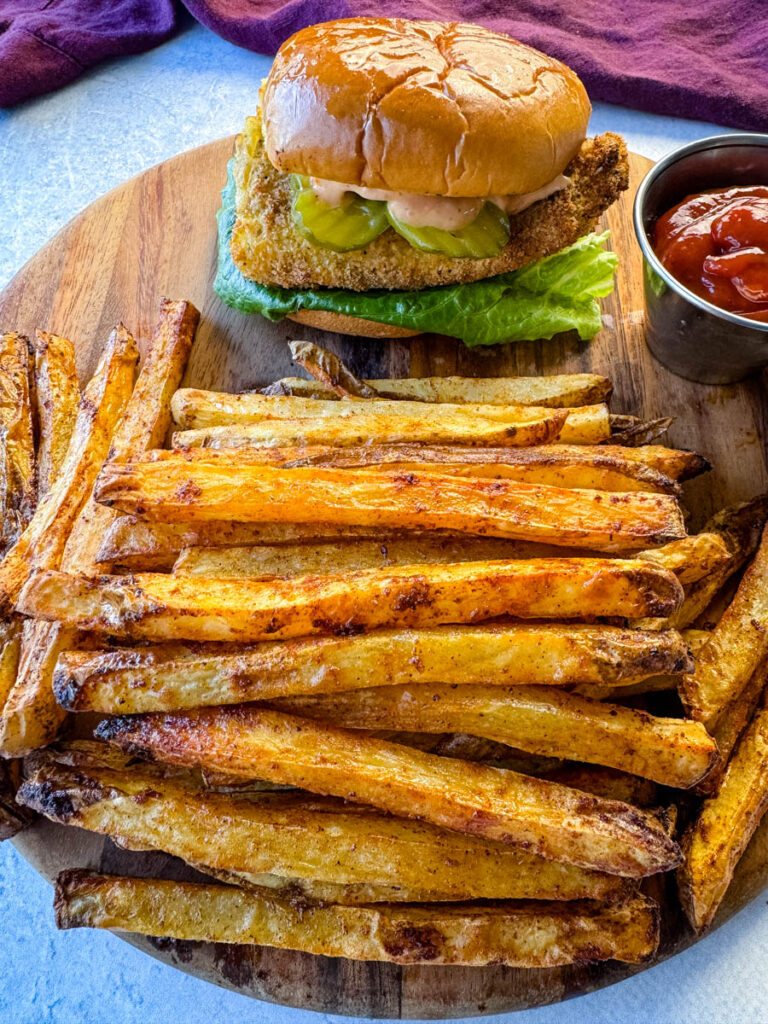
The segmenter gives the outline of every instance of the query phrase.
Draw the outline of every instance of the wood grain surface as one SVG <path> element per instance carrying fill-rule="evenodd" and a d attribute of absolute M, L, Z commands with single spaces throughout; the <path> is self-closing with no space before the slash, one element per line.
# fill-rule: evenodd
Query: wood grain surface
<path fill-rule="evenodd" d="M 0 296 L 0 328 L 31 333 L 37 327 L 71 337 L 76 346 L 81 382 L 92 373 L 109 330 L 121 319 L 140 341 L 149 338 L 161 296 L 191 299 L 203 314 L 185 383 L 197 387 L 234 390 L 253 388 L 293 372 L 285 341 L 296 338 L 314 339 L 338 352 L 358 375 L 369 377 L 447 375 L 490 376 L 590 371 L 610 376 L 615 387 L 612 410 L 652 417 L 674 415 L 669 443 L 705 454 L 715 466 L 713 472 L 685 486 L 693 530 L 723 504 L 746 499 L 766 489 L 766 403 L 760 379 L 725 387 L 703 387 L 675 377 L 652 359 L 644 344 L 642 267 L 632 228 L 632 194 L 651 162 L 636 156 L 631 157 L 632 188 L 606 217 L 620 261 L 616 291 L 603 302 L 604 330 L 588 345 L 568 335 L 551 341 L 470 350 L 450 339 L 425 335 L 409 341 L 362 341 L 241 315 L 223 305 L 211 291 L 215 270 L 215 218 L 233 140 L 225 139 L 158 165 L 98 200 L 56 235 L 19 273 Z M 261 999 L 324 1012 L 385 1018 L 444 1018 L 496 1013 L 551 1003 L 608 985 L 642 969 L 613 964 L 527 971 L 505 968 L 406 967 L 352 962 L 268 949 L 130 938 L 139 948 L 186 971 Z M 196 877 L 193 871 L 166 855 L 127 853 L 101 837 L 42 821 L 13 840 L 20 851 L 49 880 L 63 867 L 84 866 L 117 873 Z M 715 924 L 723 922 L 768 885 L 768 822 L 763 823 L 742 861 Z M 670 898 L 659 957 L 671 956 L 696 940 Z"/>

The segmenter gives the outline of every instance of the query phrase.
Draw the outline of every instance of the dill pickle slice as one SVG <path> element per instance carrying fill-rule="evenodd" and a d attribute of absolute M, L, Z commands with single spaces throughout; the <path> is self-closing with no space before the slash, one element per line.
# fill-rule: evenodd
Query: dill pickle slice
<path fill-rule="evenodd" d="M 332 206 L 319 199 L 309 184 L 308 178 L 300 175 L 291 175 L 292 197 L 291 213 L 293 222 L 297 229 L 309 242 L 319 247 L 341 252 L 364 247 L 389 227 L 385 202 L 366 200 L 347 192 L 339 206 Z"/>
<path fill-rule="evenodd" d="M 510 232 L 508 215 L 495 204 L 486 202 L 477 217 L 462 229 L 452 232 L 432 227 L 413 227 L 397 220 L 388 207 L 388 219 L 392 227 L 415 248 L 428 252 L 437 253 L 456 258 L 484 258 L 496 256 L 508 241 Z"/>

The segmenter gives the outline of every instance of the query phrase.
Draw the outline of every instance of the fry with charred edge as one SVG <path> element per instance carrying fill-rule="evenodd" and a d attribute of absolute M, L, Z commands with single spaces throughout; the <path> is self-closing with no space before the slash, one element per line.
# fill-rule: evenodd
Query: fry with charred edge
<path fill-rule="evenodd" d="M 38 486 L 41 497 L 50 490 L 58 476 L 66 456 L 71 436 L 75 425 L 80 397 L 73 345 L 68 339 L 37 329 L 34 340 L 36 395 L 39 429 L 38 468 Z"/>
<path fill-rule="evenodd" d="M 20 780 L 20 762 L 13 760 L 0 760 L 0 841 L 11 838 L 30 824 L 35 816 L 28 808 L 19 805 L 16 801 L 16 794 Z"/>
<path fill-rule="evenodd" d="M 491 420 L 513 428 L 548 418 L 548 407 L 517 405 L 437 403 L 426 409 L 424 403 L 377 398 L 364 401 L 344 401 L 286 396 L 267 396 L 256 393 L 233 394 L 186 388 L 177 391 L 170 402 L 174 422 L 182 430 L 247 426 L 276 420 L 289 421 L 308 419 L 388 419 L 392 417 L 461 423 Z M 584 443 L 596 444 L 611 434 L 607 406 L 601 404 L 562 409 L 555 418 L 560 423 L 564 443 L 574 443 L 570 435 Z"/>
<path fill-rule="evenodd" d="M 284 577 L 323 572 L 331 565 L 336 572 L 389 566 L 531 557 L 555 557 L 567 554 L 566 550 L 552 545 L 548 551 L 541 545 L 517 543 L 500 539 L 467 537 L 461 540 L 425 535 L 390 539 L 380 537 L 376 540 L 349 540 L 336 543 L 265 545 L 242 547 L 193 546 L 183 549 L 172 568 L 175 575 L 198 576 L 242 576 L 257 577 L 275 575 Z M 719 536 L 706 534 L 692 536 L 657 549 L 639 552 L 636 557 L 674 571 L 682 583 L 696 580 L 707 574 L 722 559 L 729 557 Z M 588 557 L 589 551 L 577 551 L 570 554 Z"/>
<path fill-rule="evenodd" d="M 720 715 L 728 704 L 737 699 L 768 652 L 768 528 L 766 528 L 755 558 L 743 577 L 733 600 L 712 632 L 709 642 L 699 651 L 695 672 L 683 678 L 680 684 L 680 695 L 690 714 L 709 726 L 715 726 Z"/>
<path fill-rule="evenodd" d="M 353 729 L 416 730 L 429 733 L 466 733 L 500 742 L 535 754 L 602 765 L 635 774 L 672 787 L 690 788 L 703 778 L 715 762 L 718 747 L 701 724 L 680 719 L 660 718 L 624 707 L 592 701 L 551 687 L 460 685 L 453 681 L 446 683 L 366 688 L 352 692 L 287 698 L 274 702 L 270 706 L 287 713 Z"/>
<path fill-rule="evenodd" d="M 153 849 L 166 851 L 196 866 L 246 876 L 271 875 L 281 879 L 325 883 L 344 902 L 361 902 L 354 890 L 364 890 L 377 901 L 417 899 L 443 900 L 494 899 L 614 899 L 626 894 L 627 884 L 619 878 L 546 860 L 497 843 L 440 829 L 426 824 L 393 818 L 328 801 L 325 807 L 316 798 L 274 793 L 238 795 L 196 792 L 138 766 L 125 773 L 108 769 L 69 768 L 44 755 L 33 776 L 22 785 L 19 802 L 57 822 L 112 836 L 128 849 Z"/>
<path fill-rule="evenodd" d="M 473 534 L 552 543 L 598 551 L 630 551 L 663 544 L 686 536 L 681 510 L 675 499 L 666 495 L 640 493 L 618 494 L 426 473 L 400 473 L 395 470 L 304 468 L 285 470 L 264 466 L 220 467 L 216 464 L 167 460 L 155 462 L 137 457 L 121 463 L 108 463 L 102 471 L 95 493 L 100 502 L 148 519 L 173 522 L 230 518 L 242 522 L 333 522 L 338 524 L 408 529 L 451 529 Z"/>
<path fill-rule="evenodd" d="M 606 377 L 590 374 L 563 374 L 541 377 L 506 377 L 496 378 L 438 377 L 365 380 L 360 382 L 373 390 L 374 395 L 360 397 L 378 397 L 386 399 L 418 401 L 427 403 L 521 405 L 561 408 L 598 404 L 608 401 L 612 392 L 611 382 Z M 333 399 L 333 390 L 320 381 L 294 377 L 288 377 L 276 382 L 285 389 L 282 393 L 299 397 Z M 309 373 L 313 370 L 305 366 Z"/>
<path fill-rule="evenodd" d="M 173 436 L 173 447 L 182 449 L 200 447 L 214 448 L 269 447 L 275 448 L 314 445 L 353 447 L 368 444 L 386 445 L 405 443 L 446 444 L 472 446 L 505 446 L 520 447 L 549 444 L 559 436 L 567 415 L 565 411 L 546 409 L 531 413 L 530 407 L 520 407 L 521 419 L 516 423 L 446 411 L 442 406 L 439 412 L 424 417 L 424 405 L 417 404 L 419 411 L 409 415 L 388 416 L 366 411 L 370 403 L 365 402 L 363 411 L 352 417 L 325 417 L 286 419 L 271 419 L 235 426 L 217 426 L 176 432 Z M 461 405 L 449 408 L 466 410 Z M 343 403 L 356 406 L 364 403 Z"/>
<path fill-rule="evenodd" d="M 296 908 L 287 902 L 231 886 L 97 875 L 87 871 L 71 870 L 58 875 L 54 903 L 58 928 L 95 927 L 182 939 L 272 946 L 349 959 L 409 964 L 496 965 L 546 967 L 611 959 L 637 963 L 650 959 L 659 943 L 658 905 L 644 896 L 633 896 L 627 902 L 609 906 L 587 902 L 556 904 L 525 902 L 492 906 L 467 904 L 442 908 L 404 906 L 343 907 L 335 905 Z"/>
<path fill-rule="evenodd" d="M 112 332 L 96 372 L 86 388 L 81 401 L 67 456 L 54 486 L 42 500 L 28 526 L 0 564 L 0 605 L 13 605 L 32 568 L 58 568 L 73 523 L 89 496 L 97 473 L 108 452 L 112 431 L 131 393 L 138 352 L 132 336 L 121 326 Z"/>
<path fill-rule="evenodd" d="M 329 634 L 344 635 L 382 627 L 414 627 L 481 621 L 499 617 L 567 619 L 669 613 L 681 600 L 682 588 L 673 574 L 645 562 L 592 559 L 541 559 L 528 562 L 495 562 L 395 567 L 329 575 L 266 579 L 173 577 L 163 574 L 89 577 L 53 571 L 35 573 L 22 592 L 18 605 L 20 612 L 83 629 L 134 638 L 236 641 L 241 642 Z"/>
<path fill-rule="evenodd" d="M 64 652 L 60 657 L 54 675 L 53 689 L 58 702 L 68 710 L 119 713 L 172 710 L 319 693 L 336 693 L 368 687 L 415 683 L 439 683 L 447 680 L 468 685 L 567 685 L 584 680 L 623 687 L 658 673 L 682 673 L 693 666 L 685 644 L 677 633 L 644 633 L 607 626 L 538 625 L 441 626 L 416 630 L 380 631 L 353 637 L 338 637 L 207 648 L 166 643 L 148 647 Z"/>
<path fill-rule="evenodd" d="M 712 734 L 718 746 L 718 758 L 713 769 L 697 787 L 697 791 L 710 795 L 716 793 L 720 786 L 731 755 L 744 731 L 748 727 L 763 696 L 768 678 L 768 658 L 764 658 L 740 695 L 726 707 L 720 716 Z"/>
<path fill-rule="evenodd" d="M 269 465 L 288 469 L 310 466 L 342 468 L 395 467 L 401 472 L 432 471 L 457 475 L 504 479 L 566 487 L 612 491 L 648 491 L 678 495 L 679 487 L 673 479 L 639 461 L 622 458 L 615 450 L 586 445 L 549 445 L 524 448 L 503 447 L 497 448 L 444 445 L 399 444 L 380 447 L 331 448 L 322 446 L 298 448 L 202 448 L 180 449 L 175 453 L 157 449 L 149 456 L 153 461 L 178 460 L 180 450 L 186 462 L 208 462 L 218 466 Z"/>
<path fill-rule="evenodd" d="M 349 468 L 372 466 L 417 464 L 423 470 L 430 464 L 460 466 L 465 473 L 522 472 L 543 471 L 548 466 L 573 473 L 596 469 L 609 481 L 618 482 L 618 474 L 636 483 L 633 489 L 666 489 L 681 480 L 695 476 L 709 468 L 705 461 L 692 453 L 658 446 L 627 448 L 616 446 L 558 444 L 523 447 L 472 447 L 467 445 L 408 443 L 378 445 L 368 444 L 343 448 L 321 444 L 290 447 L 194 448 L 179 449 L 187 461 L 204 461 L 235 465 L 246 463 L 280 466 L 287 468 L 315 465 Z M 173 453 L 161 449 L 148 453 L 147 457 L 159 461 L 176 458 Z M 607 486 L 602 489 L 622 489 Z"/>
<path fill-rule="evenodd" d="M 736 866 L 768 807 L 768 709 L 760 709 L 742 738 L 726 770 L 717 794 L 705 801 L 698 817 L 690 826 L 683 839 L 684 860 L 678 875 L 681 902 L 692 925 L 699 932 L 710 925 L 732 879 Z"/>
<path fill-rule="evenodd" d="M 0 427 L 5 458 L 7 487 L 2 530 L 4 547 L 14 543 L 33 515 L 36 503 L 36 473 L 34 439 L 30 390 L 30 354 L 27 339 L 16 332 L 0 335 Z"/>
<path fill-rule="evenodd" d="M 504 842 L 551 859 L 629 877 L 640 877 L 677 866 L 680 850 L 652 816 L 618 802 L 607 801 L 531 777 L 478 764 L 435 756 L 357 733 L 250 705 L 172 714 L 160 714 L 106 719 L 96 728 L 97 737 L 113 743 L 124 750 L 171 763 L 230 771 L 235 774 L 260 777 L 371 805 L 400 817 L 419 818 L 446 828 Z"/>
<path fill-rule="evenodd" d="M 611 417 L 611 432 L 607 442 L 614 445 L 641 446 L 650 444 L 667 431 L 674 421 L 673 417 L 665 417 L 644 421 L 636 417 L 631 417 L 634 422 L 618 425 L 616 419 L 629 419 L 625 417 Z"/>
<path fill-rule="evenodd" d="M 354 376 L 347 366 L 333 353 L 307 341 L 290 341 L 288 345 L 292 360 L 320 381 L 324 390 L 330 393 L 331 397 L 369 399 L 378 397 L 376 390 L 370 385 Z"/>

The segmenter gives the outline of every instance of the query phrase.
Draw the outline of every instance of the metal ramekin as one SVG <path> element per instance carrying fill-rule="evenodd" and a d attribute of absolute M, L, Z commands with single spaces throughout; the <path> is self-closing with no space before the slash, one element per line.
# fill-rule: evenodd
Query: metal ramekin
<path fill-rule="evenodd" d="M 664 268 L 652 249 L 650 237 L 656 219 L 689 194 L 717 188 L 746 185 L 768 185 L 768 134 L 742 133 L 709 137 L 685 146 L 668 155 L 650 170 L 639 187 L 634 204 L 635 231 L 644 256 L 644 283 L 646 310 L 646 342 L 655 358 L 674 373 L 691 380 L 709 384 L 723 384 L 735 382 L 768 365 L 768 324 L 724 311 L 685 288 Z"/>

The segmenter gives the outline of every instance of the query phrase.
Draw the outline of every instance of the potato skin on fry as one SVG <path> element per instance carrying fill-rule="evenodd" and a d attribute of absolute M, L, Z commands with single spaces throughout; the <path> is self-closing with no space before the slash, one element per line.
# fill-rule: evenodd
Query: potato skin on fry
<path fill-rule="evenodd" d="M 246 522 L 322 522 L 398 529 L 452 529 L 472 534 L 551 543 L 600 551 L 630 551 L 666 543 L 686 536 L 681 509 L 675 500 L 667 495 L 637 493 L 621 494 L 565 489 L 499 480 L 454 477 L 433 472 L 411 473 L 374 469 L 298 468 L 287 470 L 265 466 L 222 467 L 202 462 L 187 464 L 183 458 L 176 461 L 129 460 L 105 465 L 96 488 L 97 500 L 126 512 L 165 522 L 230 519 Z"/>
<path fill-rule="evenodd" d="M 75 364 L 74 347 L 68 339 L 37 329 L 34 340 L 36 392 L 40 436 L 38 452 L 38 479 L 40 495 L 44 495 L 51 488 L 65 459 L 70 439 L 76 420 L 80 394 Z"/>
<path fill-rule="evenodd" d="M 550 861 L 493 842 L 448 831 L 423 823 L 385 816 L 369 809 L 297 793 L 227 794 L 196 791 L 174 779 L 163 779 L 155 766 L 136 765 L 127 771 L 60 763 L 58 755 L 45 752 L 35 760 L 32 776 L 21 787 L 19 802 L 55 821 L 112 836 L 128 849 L 161 849 L 197 866 L 246 878 L 265 875 L 292 880 L 295 900 L 316 890 L 318 882 L 338 902 L 385 901 L 496 899 L 596 899 L 615 900 L 627 895 L 628 884 L 620 878 Z"/>
<path fill-rule="evenodd" d="M 639 679 L 659 673 L 680 673 L 693 666 L 684 642 L 677 633 L 645 633 L 608 626 L 519 624 L 515 625 L 441 626 L 416 630 L 384 630 L 356 636 L 273 642 L 249 646 L 207 645 L 202 651 L 197 645 L 156 644 L 149 648 L 116 648 L 100 651 L 68 651 L 60 656 L 52 684 L 57 701 L 68 710 L 125 713 L 172 710 L 315 693 L 336 693 L 377 685 L 451 682 L 469 684 L 521 684 L 568 685 L 584 680 L 624 687 Z"/>
<path fill-rule="evenodd" d="M 293 908 L 289 903 L 229 886 L 173 882 L 157 879 L 120 878 L 76 870 L 61 873 L 57 879 L 54 906 L 58 928 L 97 927 L 182 939 L 274 946 L 351 959 L 409 964 L 499 965 L 539 968 L 613 958 L 637 964 L 649 959 L 657 948 L 659 933 L 658 908 L 650 899 L 639 895 L 613 907 L 590 903 L 557 904 L 518 902 L 492 906 L 467 904 L 440 909 L 411 906 Z"/>
<path fill-rule="evenodd" d="M 552 859 L 628 877 L 642 877 L 677 866 L 680 851 L 654 816 L 618 802 L 604 800 L 539 779 L 478 764 L 435 756 L 353 732 L 250 705 L 172 714 L 157 714 L 106 719 L 96 728 L 96 736 L 120 747 L 124 751 L 174 764 L 191 765 L 275 781 L 371 805 L 394 815 L 422 819 L 446 828 L 504 842 Z"/>
<path fill-rule="evenodd" d="M 668 614 L 682 601 L 682 589 L 674 574 L 640 561 L 600 559 L 539 559 L 534 561 L 470 563 L 397 567 L 342 574 L 267 580 L 181 577 L 158 574 L 88 577 L 52 571 L 35 573 L 19 597 L 20 612 L 67 623 L 81 629 L 134 638 L 242 642 L 328 634 L 347 635 L 381 627 L 413 627 L 479 621 L 500 617 L 569 619 Z"/>

